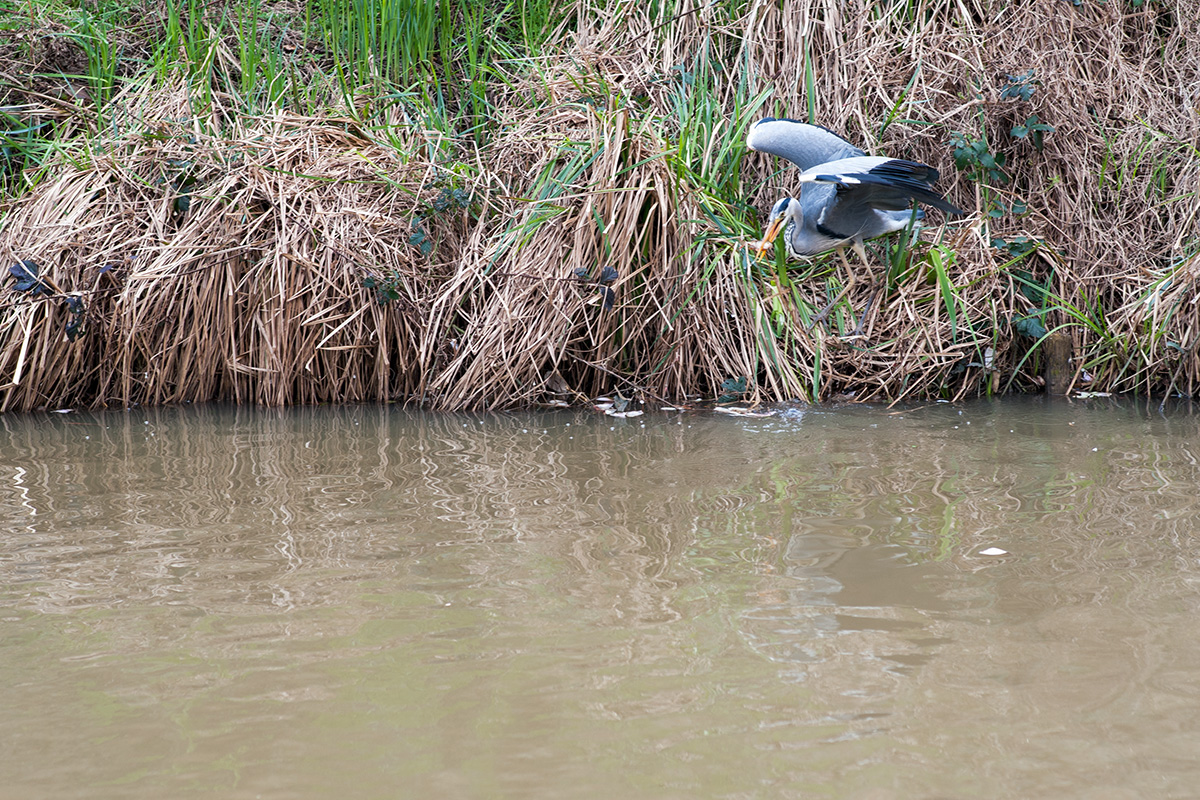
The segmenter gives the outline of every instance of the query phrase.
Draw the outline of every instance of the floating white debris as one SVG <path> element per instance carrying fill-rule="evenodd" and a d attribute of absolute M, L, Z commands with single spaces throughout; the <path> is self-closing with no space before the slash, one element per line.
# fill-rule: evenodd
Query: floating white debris
<path fill-rule="evenodd" d="M 748 408 L 734 407 L 715 407 L 714 411 L 730 415 L 745 417 L 765 417 L 774 416 L 774 412 L 768 411 L 756 411 Z"/>
<path fill-rule="evenodd" d="M 990 547 L 979 552 L 981 555 L 992 556 L 1007 555 L 1008 551 L 995 547 Z"/>
<path fill-rule="evenodd" d="M 67 408 L 61 409 L 55 409 L 52 413 L 64 414 L 73 413 L 75 409 Z"/>
<path fill-rule="evenodd" d="M 645 413 L 641 410 L 634 410 L 619 412 L 610 408 L 605 410 L 605 414 L 612 417 L 621 418 L 637 417 Z"/>

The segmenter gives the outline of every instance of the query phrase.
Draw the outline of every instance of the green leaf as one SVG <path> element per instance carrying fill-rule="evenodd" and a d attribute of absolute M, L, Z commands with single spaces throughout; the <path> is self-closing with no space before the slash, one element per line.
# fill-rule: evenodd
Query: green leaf
<path fill-rule="evenodd" d="M 1036 316 L 1030 316 L 1017 319 L 1013 321 L 1013 329 L 1020 335 L 1035 339 L 1040 339 L 1047 335 L 1048 331 Z"/>
<path fill-rule="evenodd" d="M 1029 271 L 1014 269 L 1011 273 L 1020 285 L 1019 291 L 1031 304 L 1040 309 L 1045 308 L 1048 303 L 1049 289 L 1049 277 L 1044 283 L 1035 281 Z"/>
<path fill-rule="evenodd" d="M 1030 100 L 1036 88 L 1040 83 L 1035 76 L 1035 70 L 1031 68 L 1020 75 L 1006 75 L 1008 84 L 1001 92 L 1000 99 L 1017 99 L 1026 101 Z"/>
<path fill-rule="evenodd" d="M 940 252 L 935 249 L 930 252 L 929 257 L 935 272 L 950 326 L 952 336 L 957 335 L 957 304 L 953 285 L 948 275 L 947 265 L 943 260 Z"/>
<path fill-rule="evenodd" d="M 726 403 L 735 401 L 741 398 L 747 391 L 748 381 L 746 377 L 740 377 L 738 378 L 728 378 L 723 381 L 721 385 L 722 394 L 718 398 L 717 403 Z"/>

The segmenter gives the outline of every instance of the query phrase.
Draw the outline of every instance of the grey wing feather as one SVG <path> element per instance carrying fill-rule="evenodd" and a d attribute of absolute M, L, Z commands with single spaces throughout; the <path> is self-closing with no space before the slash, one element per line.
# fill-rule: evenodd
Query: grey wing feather
<path fill-rule="evenodd" d="M 751 125 L 746 144 L 750 149 L 775 155 L 789 160 L 803 171 L 827 162 L 865 156 L 864 152 L 836 134 L 822 127 L 788 119 L 765 118 Z"/>

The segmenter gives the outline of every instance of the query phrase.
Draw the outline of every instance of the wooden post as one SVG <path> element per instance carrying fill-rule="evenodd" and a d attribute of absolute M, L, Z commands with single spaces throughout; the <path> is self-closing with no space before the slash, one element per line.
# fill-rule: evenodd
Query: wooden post
<path fill-rule="evenodd" d="M 1050 334 L 1042 345 L 1042 352 L 1045 360 L 1043 373 L 1046 393 L 1052 395 L 1064 395 L 1069 392 L 1074 381 L 1075 371 L 1072 364 L 1073 350 L 1073 338 L 1068 332 L 1060 330 Z"/>

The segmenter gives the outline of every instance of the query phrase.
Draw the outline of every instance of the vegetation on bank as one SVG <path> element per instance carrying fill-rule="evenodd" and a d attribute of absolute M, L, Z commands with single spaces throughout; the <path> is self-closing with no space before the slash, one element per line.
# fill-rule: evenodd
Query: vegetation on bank
<path fill-rule="evenodd" d="M 1200 390 L 1200 226 L 1200 0 L 1083 0 L 1021 4 L 980 0 L 829 3 L 825 0 L 478 2 L 463 0 L 241 0 L 0 0 L 0 261 L 0 409 L 225 400 L 271 404 L 384 400 L 458 409 L 576 401 L 614 390 L 645 401 L 947 398 L 1038 389 L 1039 345 L 1056 330 L 1073 337 L 1078 389 L 1193 394 Z M 812 320 L 841 290 L 843 277 L 832 255 L 797 264 L 757 260 L 745 249 L 777 195 L 798 190 L 795 169 L 744 149 L 747 124 L 764 115 L 816 120 L 872 152 L 935 164 L 951 202 L 973 213 L 946 223 L 935 211 L 915 240 L 873 242 L 870 274 L 884 285 L 861 338 L 849 337 L 872 289 L 866 271 L 823 323 Z"/>

